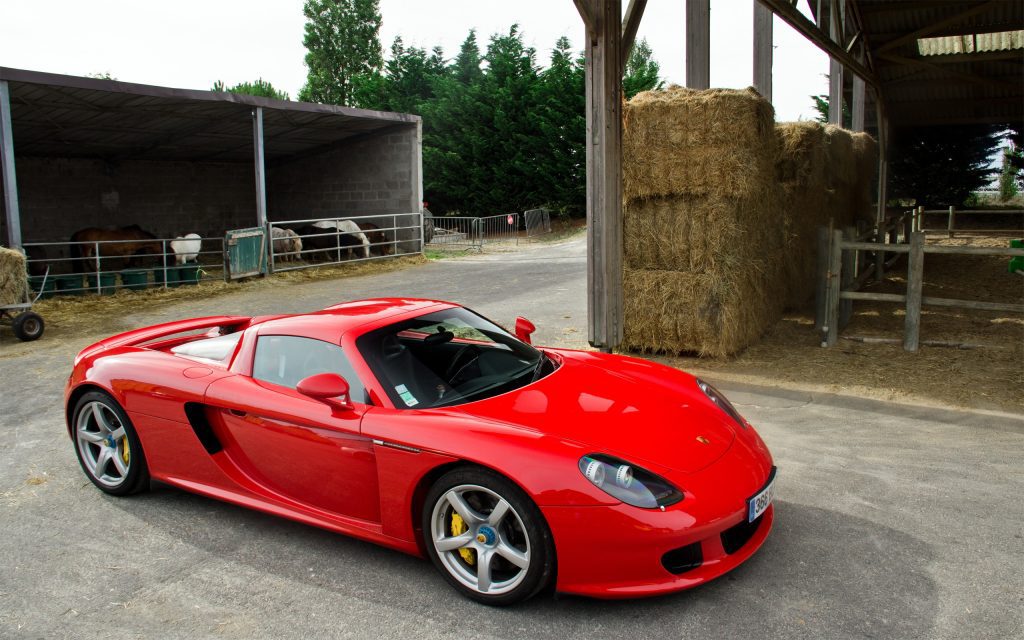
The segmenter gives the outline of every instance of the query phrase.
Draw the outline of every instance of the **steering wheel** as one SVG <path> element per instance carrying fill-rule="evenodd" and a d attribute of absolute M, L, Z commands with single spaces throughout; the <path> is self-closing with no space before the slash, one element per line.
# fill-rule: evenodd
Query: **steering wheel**
<path fill-rule="evenodd" d="M 464 344 L 456 353 L 446 370 L 445 374 L 445 378 L 450 386 L 455 387 L 458 378 L 468 366 L 477 360 L 480 354 L 475 345 L 469 344 Z"/>

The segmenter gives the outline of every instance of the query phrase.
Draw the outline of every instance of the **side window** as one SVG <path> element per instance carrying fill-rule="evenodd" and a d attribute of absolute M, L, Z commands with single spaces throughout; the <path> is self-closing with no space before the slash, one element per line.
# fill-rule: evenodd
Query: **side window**
<path fill-rule="evenodd" d="M 365 402 L 366 395 L 364 387 L 341 347 L 321 340 L 292 336 L 267 335 L 259 337 L 257 342 L 252 376 L 257 379 L 295 389 L 299 381 L 309 376 L 321 373 L 337 373 L 346 379 L 350 388 L 350 398 L 357 402 Z"/>

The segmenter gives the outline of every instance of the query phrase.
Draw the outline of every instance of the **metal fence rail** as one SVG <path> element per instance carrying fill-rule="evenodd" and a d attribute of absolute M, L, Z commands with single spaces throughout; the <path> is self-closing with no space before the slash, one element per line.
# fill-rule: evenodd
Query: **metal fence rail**
<path fill-rule="evenodd" d="M 381 259 L 421 252 L 423 245 L 423 217 L 421 212 L 410 213 L 386 214 L 272 221 L 267 224 L 268 237 L 269 267 L 271 273 L 353 262 Z M 360 227 L 359 232 L 347 231 L 349 221 Z"/>
<path fill-rule="evenodd" d="M 937 216 L 945 216 L 947 220 L 945 230 L 949 238 L 954 238 L 956 233 L 963 233 L 993 235 L 1024 235 L 1024 229 L 1019 228 L 1009 229 L 977 228 L 957 228 L 958 216 L 961 223 L 964 216 L 974 216 L 978 215 L 989 216 L 1016 216 L 1018 220 L 1024 219 L 1024 210 L 996 209 L 977 209 L 959 210 L 952 205 L 946 209 L 926 209 L 922 206 L 917 209 L 922 217 L 926 215 Z M 923 228 L 924 231 L 942 231 L 942 227 Z"/>
<path fill-rule="evenodd" d="M 77 242 L 27 242 L 23 245 L 28 255 L 29 281 L 34 290 L 46 297 L 57 294 L 73 295 L 86 293 L 111 294 L 118 289 L 138 290 L 153 287 L 174 287 L 223 278 L 223 237 L 199 237 L 200 251 L 188 253 L 188 262 L 180 262 L 170 243 L 182 238 Z M 127 245 L 159 245 L 159 251 L 130 251 Z M 40 275 L 48 270 L 50 275 L 45 279 Z"/>

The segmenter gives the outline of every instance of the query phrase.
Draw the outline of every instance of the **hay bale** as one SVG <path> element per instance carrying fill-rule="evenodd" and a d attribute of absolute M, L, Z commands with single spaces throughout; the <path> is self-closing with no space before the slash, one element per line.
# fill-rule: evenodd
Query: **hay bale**
<path fill-rule="evenodd" d="M 624 108 L 623 150 L 623 195 L 626 200 L 651 197 L 684 195 L 718 197 L 748 193 L 761 187 L 760 180 L 772 167 L 775 153 L 774 112 L 772 106 L 752 89 L 741 90 L 715 89 L 704 91 L 673 87 L 667 90 L 643 92 L 634 97 Z"/>
<path fill-rule="evenodd" d="M 28 294 L 28 289 L 26 265 L 26 257 L 19 251 L 0 247 L 0 306 L 24 303 Z"/>
<path fill-rule="evenodd" d="M 728 356 L 759 339 L 765 328 L 777 319 L 768 277 L 769 269 L 748 265 L 746 271 L 707 273 L 625 268 L 623 276 L 624 300 L 624 348 L 645 352 L 690 353 L 714 357 Z"/>
<path fill-rule="evenodd" d="M 671 89 L 667 91 L 641 93 L 626 105 L 623 140 L 624 208 L 624 347 L 637 350 L 722 356 L 732 354 L 753 343 L 781 313 L 783 236 L 780 192 L 776 177 L 776 139 L 773 107 L 754 91 Z"/>

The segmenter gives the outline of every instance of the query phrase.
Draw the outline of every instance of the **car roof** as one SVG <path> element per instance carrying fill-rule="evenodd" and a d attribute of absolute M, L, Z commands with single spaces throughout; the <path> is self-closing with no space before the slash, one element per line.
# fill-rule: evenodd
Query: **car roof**
<path fill-rule="evenodd" d="M 438 310 L 457 306 L 452 303 L 442 301 L 412 298 L 377 298 L 340 303 L 312 313 L 273 317 L 259 324 L 258 334 L 263 335 L 288 335 L 309 337 L 336 343 L 340 341 L 341 336 L 350 331 L 362 327 L 368 329 L 425 313 L 429 310 Z"/>

